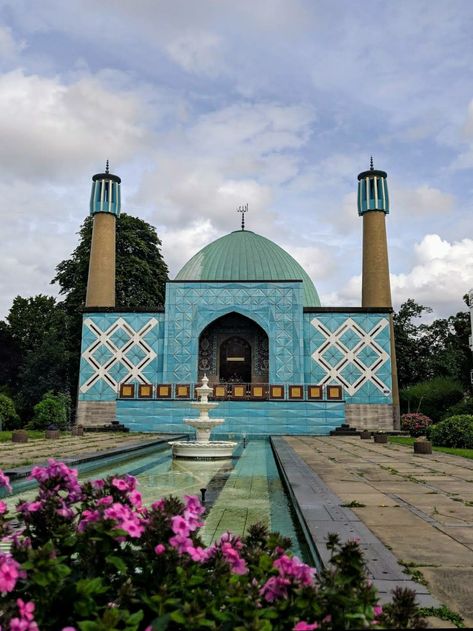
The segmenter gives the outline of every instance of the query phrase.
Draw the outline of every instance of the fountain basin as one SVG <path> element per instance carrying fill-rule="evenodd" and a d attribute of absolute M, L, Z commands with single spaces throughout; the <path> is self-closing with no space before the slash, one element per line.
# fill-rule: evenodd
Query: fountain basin
<path fill-rule="evenodd" d="M 173 458 L 182 458 L 206 460 L 228 459 L 232 457 L 233 452 L 237 445 L 237 442 L 229 441 L 200 441 L 173 441 L 169 443 L 172 447 Z"/>

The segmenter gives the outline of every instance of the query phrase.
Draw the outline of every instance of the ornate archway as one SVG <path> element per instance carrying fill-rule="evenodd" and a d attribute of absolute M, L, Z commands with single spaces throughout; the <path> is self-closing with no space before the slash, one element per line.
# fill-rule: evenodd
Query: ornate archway
<path fill-rule="evenodd" d="M 198 377 L 199 382 L 205 372 L 208 376 L 210 383 L 267 383 L 269 375 L 269 343 L 267 334 L 256 322 L 236 312 L 232 312 L 215 320 L 204 329 L 199 338 Z"/>

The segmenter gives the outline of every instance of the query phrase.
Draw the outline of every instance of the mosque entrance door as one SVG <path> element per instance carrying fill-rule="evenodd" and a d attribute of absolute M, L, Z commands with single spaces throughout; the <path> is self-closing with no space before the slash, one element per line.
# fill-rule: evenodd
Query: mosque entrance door
<path fill-rule="evenodd" d="M 236 383 L 247 383 L 251 382 L 251 347 L 248 341 L 240 337 L 231 337 L 220 344 L 220 368 L 219 373 L 221 382 Z"/>
<path fill-rule="evenodd" d="M 267 383 L 269 375 L 269 343 L 267 334 L 256 322 L 236 312 L 232 312 L 215 320 L 202 331 L 199 339 L 198 380 L 206 373 L 211 384 L 220 383 Z"/>

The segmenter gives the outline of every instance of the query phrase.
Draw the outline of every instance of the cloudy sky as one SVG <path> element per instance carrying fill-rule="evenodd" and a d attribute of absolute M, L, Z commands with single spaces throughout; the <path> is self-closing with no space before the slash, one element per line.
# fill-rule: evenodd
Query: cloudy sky
<path fill-rule="evenodd" d="M 392 209 L 387 219 L 393 296 L 396 306 L 409 297 L 435 308 L 436 315 L 448 315 L 462 308 L 462 296 L 473 284 L 473 2 L 469 0 L 155 0 L 0 0 L 0 310 L 0 318 L 7 313 L 14 296 L 56 292 L 49 283 L 57 263 L 75 248 L 78 228 L 87 214 L 91 177 L 110 158 L 112 170 L 122 177 L 123 209 L 156 225 L 172 278 L 191 255 L 211 240 L 239 227 L 238 204 L 249 203 L 247 226 L 281 244 L 309 271 L 325 305 L 360 305 L 361 223 L 356 210 L 357 173 L 368 168 L 371 153 L 378 168 L 387 170 Z"/>

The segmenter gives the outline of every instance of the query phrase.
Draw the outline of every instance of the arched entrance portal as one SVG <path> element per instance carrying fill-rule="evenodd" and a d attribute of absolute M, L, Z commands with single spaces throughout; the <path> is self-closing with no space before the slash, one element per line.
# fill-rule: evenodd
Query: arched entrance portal
<path fill-rule="evenodd" d="M 199 382 L 205 372 L 208 376 L 210 383 L 267 383 L 269 374 L 269 346 L 267 334 L 256 322 L 240 314 L 233 312 L 215 320 L 202 331 L 199 341 L 198 376 Z"/>

